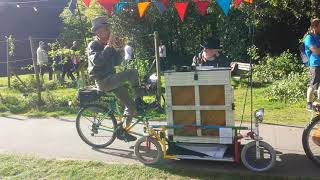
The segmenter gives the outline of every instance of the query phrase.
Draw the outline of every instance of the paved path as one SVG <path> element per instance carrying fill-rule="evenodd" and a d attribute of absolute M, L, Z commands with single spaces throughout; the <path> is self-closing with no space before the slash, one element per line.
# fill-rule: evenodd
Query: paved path
<path fill-rule="evenodd" d="M 69 159 L 95 160 L 113 163 L 135 164 L 140 163 L 136 160 L 132 147 L 135 143 L 125 143 L 117 140 L 107 149 L 93 149 L 80 140 L 77 134 L 74 121 L 66 119 L 30 119 L 17 117 L 4 118 L 0 117 L 0 153 L 9 153 L 30 154 L 46 158 Z M 276 149 L 278 153 L 276 167 L 266 174 L 293 176 L 305 176 L 320 177 L 320 169 L 313 165 L 311 161 L 307 159 L 303 151 L 301 143 L 301 137 L 303 128 L 279 126 L 267 125 L 263 125 L 261 131 L 265 141 L 269 143 Z M 230 171 L 246 173 L 251 173 L 242 166 L 234 163 L 216 162 L 187 160 L 181 161 L 165 161 L 166 166 L 178 166 L 188 168 L 206 169 L 212 171 Z"/>

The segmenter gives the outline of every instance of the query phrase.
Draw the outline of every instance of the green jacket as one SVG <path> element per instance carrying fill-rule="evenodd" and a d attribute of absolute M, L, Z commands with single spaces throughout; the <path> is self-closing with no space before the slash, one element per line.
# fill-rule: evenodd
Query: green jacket
<path fill-rule="evenodd" d="M 98 40 L 93 40 L 95 41 L 90 42 L 88 46 L 88 69 L 89 77 L 90 77 L 96 80 L 100 80 L 105 78 L 115 73 L 115 71 L 114 67 L 120 65 L 122 60 L 120 54 L 115 49 L 111 47 L 105 48 L 104 47 Z"/>

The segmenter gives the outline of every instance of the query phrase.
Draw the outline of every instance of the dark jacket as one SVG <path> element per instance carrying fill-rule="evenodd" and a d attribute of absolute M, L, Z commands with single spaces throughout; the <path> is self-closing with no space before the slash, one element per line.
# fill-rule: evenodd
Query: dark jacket
<path fill-rule="evenodd" d="M 220 55 L 220 56 L 215 58 L 214 60 L 208 61 L 209 60 L 205 61 L 204 62 L 202 55 L 202 50 L 200 53 L 195 56 L 194 55 L 192 66 L 196 66 L 200 65 L 205 66 L 224 67 L 230 67 L 230 63 L 232 63 L 224 56 Z"/>
<path fill-rule="evenodd" d="M 113 74 L 114 74 L 114 67 L 121 64 L 121 60 L 122 60 L 120 55 L 115 49 L 111 47 L 105 48 L 104 47 L 99 41 L 95 40 L 91 42 L 90 42 L 88 46 L 88 69 L 89 77 L 91 77 L 96 80 L 100 80 L 105 78 Z"/>

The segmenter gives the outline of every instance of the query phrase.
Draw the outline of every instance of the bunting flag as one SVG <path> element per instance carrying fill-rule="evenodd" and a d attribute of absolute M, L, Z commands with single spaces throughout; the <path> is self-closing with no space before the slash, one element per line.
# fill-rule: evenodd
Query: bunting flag
<path fill-rule="evenodd" d="M 202 16 L 206 15 L 207 13 L 207 9 L 209 5 L 209 2 L 208 1 L 204 1 L 194 0 L 195 6 L 196 4 L 196 9 L 199 11 Z"/>
<path fill-rule="evenodd" d="M 162 2 L 165 7 L 168 8 L 169 4 L 169 0 L 160 0 L 160 2 Z"/>
<path fill-rule="evenodd" d="M 185 14 L 188 6 L 189 2 L 175 2 L 174 4 L 176 9 L 177 9 L 179 16 L 182 22 L 184 21 Z"/>
<path fill-rule="evenodd" d="M 115 8 L 115 12 L 118 13 L 119 13 L 123 10 L 127 8 L 131 8 L 130 7 L 135 5 L 135 3 L 131 2 L 120 2 L 116 4 Z"/>
<path fill-rule="evenodd" d="M 236 0 L 235 3 L 235 8 L 238 8 L 240 6 L 243 1 L 244 0 Z"/>
<path fill-rule="evenodd" d="M 217 2 L 220 7 L 223 11 L 226 16 L 228 16 L 228 13 L 230 9 L 230 6 L 231 0 L 217 0 Z"/>
<path fill-rule="evenodd" d="M 253 0 L 245 0 L 243 1 L 251 4 L 253 3 Z"/>
<path fill-rule="evenodd" d="M 140 18 L 143 16 L 146 10 L 149 6 L 151 2 L 139 2 L 138 5 L 138 9 Z"/>
<path fill-rule="evenodd" d="M 97 1 L 100 5 L 104 7 L 104 9 L 106 9 L 109 13 L 113 12 L 113 8 L 114 4 L 118 3 L 119 0 L 97 0 Z"/>
<path fill-rule="evenodd" d="M 91 0 L 82 0 L 86 7 L 88 8 L 90 4 Z"/>
<path fill-rule="evenodd" d="M 72 14 L 74 12 L 77 7 L 77 0 L 71 0 L 69 6 L 68 7 Z"/>
<path fill-rule="evenodd" d="M 153 2 L 153 3 L 156 7 L 161 15 L 163 14 L 163 13 L 166 9 L 165 5 L 161 2 Z"/>

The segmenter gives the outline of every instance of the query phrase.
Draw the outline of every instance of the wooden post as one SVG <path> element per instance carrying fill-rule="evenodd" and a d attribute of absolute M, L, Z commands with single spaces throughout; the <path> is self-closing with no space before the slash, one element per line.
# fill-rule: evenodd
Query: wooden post
<path fill-rule="evenodd" d="M 155 50 L 156 66 L 158 80 L 157 85 L 157 100 L 160 101 L 161 97 L 161 75 L 160 71 L 161 71 L 160 67 L 160 63 L 159 48 L 159 34 L 156 30 L 154 33 Z"/>
<path fill-rule="evenodd" d="M 37 66 L 37 64 L 35 49 L 34 49 L 32 37 L 30 36 L 29 38 L 31 51 L 33 63 L 35 75 L 36 75 L 37 89 L 38 100 L 38 104 L 39 106 L 41 102 L 42 104 L 41 91 L 41 87 L 39 74 Z"/>
<path fill-rule="evenodd" d="M 10 61 L 9 63 L 10 58 L 10 54 L 9 50 L 10 52 L 9 47 L 10 49 L 9 44 L 9 39 L 8 37 L 6 41 L 7 45 L 7 72 L 8 84 L 8 88 L 12 87 L 11 86 L 11 76 Z"/>

